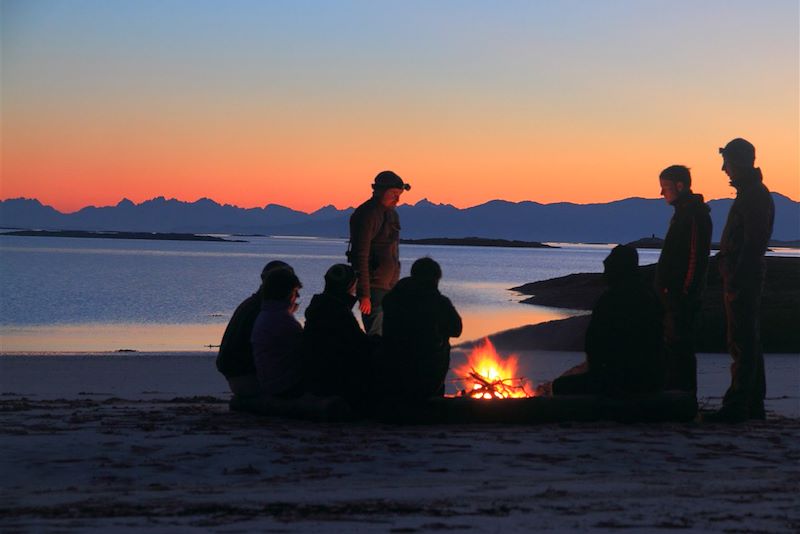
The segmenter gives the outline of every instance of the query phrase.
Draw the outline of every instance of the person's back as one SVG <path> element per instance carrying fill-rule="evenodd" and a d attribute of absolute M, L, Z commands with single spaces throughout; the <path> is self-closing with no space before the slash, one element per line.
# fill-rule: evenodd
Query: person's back
<path fill-rule="evenodd" d="M 638 279 L 633 279 L 610 287 L 601 297 L 593 310 L 585 341 L 585 348 L 589 370 L 598 380 L 599 393 L 614 396 L 656 391 L 663 386 L 665 371 L 661 352 L 662 338 L 662 325 L 661 308 L 653 292 Z"/>
<path fill-rule="evenodd" d="M 412 276 L 400 280 L 384 299 L 384 319 L 383 346 L 388 365 L 396 377 L 391 388 L 398 393 L 419 397 L 441 394 L 443 390 L 443 383 L 450 365 L 450 347 L 449 338 L 461 336 L 462 321 L 450 300 L 439 292 L 438 283 L 441 273 L 439 266 L 431 258 L 421 258 L 412 267 Z"/>
<path fill-rule="evenodd" d="M 300 351 L 302 327 L 293 315 L 297 308 L 296 301 L 301 284 L 293 272 L 281 270 L 272 273 L 267 277 L 262 294 L 262 306 L 253 328 L 251 339 L 259 384 L 265 395 L 292 397 L 302 393 L 303 366 Z"/>
<path fill-rule="evenodd" d="M 326 284 L 324 293 L 314 295 L 305 313 L 306 319 L 303 334 L 303 351 L 305 362 L 307 388 L 312 393 L 322 396 L 338 395 L 346 399 L 354 406 L 362 402 L 370 389 L 372 380 L 369 353 L 370 343 L 368 337 L 361 328 L 351 310 L 357 301 L 353 293 L 356 279 L 354 270 L 349 265 L 337 264 L 330 268 L 325 276 Z"/>
<path fill-rule="evenodd" d="M 660 305 L 653 291 L 643 284 L 638 274 L 638 255 L 635 248 L 623 245 L 614 248 L 604 262 L 604 277 L 610 287 L 601 296 L 593 309 L 591 319 L 585 337 L 587 372 L 561 376 L 553 382 L 552 390 L 555 395 L 584 394 L 597 394 L 614 397 L 623 397 L 635 394 L 651 393 L 660 390 L 664 382 L 665 374 L 662 351 L 662 318 Z"/>

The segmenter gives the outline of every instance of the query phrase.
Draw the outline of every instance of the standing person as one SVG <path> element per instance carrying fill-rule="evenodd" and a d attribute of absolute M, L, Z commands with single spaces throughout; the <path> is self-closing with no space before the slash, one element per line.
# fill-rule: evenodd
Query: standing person
<path fill-rule="evenodd" d="M 450 365 L 450 347 L 449 338 L 461 336 L 462 320 L 451 301 L 439 292 L 438 285 L 443 273 L 440 266 L 434 259 L 425 257 L 415 261 L 411 268 L 411 276 L 400 280 L 384 299 L 385 315 L 383 340 L 384 374 L 388 384 L 387 393 L 391 396 L 419 399 L 444 394 L 444 381 Z"/>
<path fill-rule="evenodd" d="M 410 189 L 410 185 L 404 182 L 398 175 L 391 171 L 382 171 L 376 177 L 372 185 L 373 195 L 355 210 L 350 219 L 350 249 L 347 257 L 357 273 L 357 296 L 365 330 L 369 334 L 380 334 L 382 330 L 382 301 L 384 296 L 398 281 L 400 272 L 399 247 L 400 221 L 395 209 L 402 193 Z"/>
<path fill-rule="evenodd" d="M 749 419 L 765 419 L 764 401 L 766 390 L 763 355 L 760 342 L 759 312 L 765 272 L 764 256 L 773 230 L 774 214 L 774 203 L 769 191 L 764 184 L 760 168 L 754 168 L 755 148 L 751 143 L 738 137 L 718 150 L 723 158 L 722 170 L 729 176 L 731 185 L 736 189 L 736 197 L 730 209 L 721 240 L 718 265 L 722 279 L 727 331 L 727 345 L 733 361 L 731 368 L 731 383 L 723 399 L 722 408 L 705 416 L 704 421 L 739 422 Z"/>
<path fill-rule="evenodd" d="M 287 269 L 293 272 L 291 266 L 281 260 L 274 260 L 266 264 L 261 273 L 261 284 L 258 290 L 238 305 L 232 316 L 223 335 L 216 361 L 216 368 L 227 378 L 232 394 L 242 396 L 254 396 L 260 393 L 251 343 L 251 336 L 254 324 L 261 309 L 261 292 L 267 276 L 275 269 Z"/>
<path fill-rule="evenodd" d="M 701 304 L 701 298 L 705 285 L 709 257 L 712 228 L 709 208 L 704 202 L 703 196 L 692 192 L 690 169 L 681 165 L 673 165 L 663 170 L 659 176 L 661 194 L 667 203 L 675 208 L 658 262 L 655 280 L 656 288 L 664 310 L 664 344 L 666 371 L 665 389 L 675 389 L 697 393 L 696 360 L 694 349 L 694 321 Z"/>
<path fill-rule="evenodd" d="M 302 285 L 294 272 L 284 269 L 277 269 L 268 274 L 262 288 L 261 310 L 255 322 L 251 337 L 255 365 L 260 388 L 265 395 L 289 398 L 301 396 L 303 392 L 303 366 L 300 351 L 302 327 L 294 316 L 298 306 L 299 291 Z"/>

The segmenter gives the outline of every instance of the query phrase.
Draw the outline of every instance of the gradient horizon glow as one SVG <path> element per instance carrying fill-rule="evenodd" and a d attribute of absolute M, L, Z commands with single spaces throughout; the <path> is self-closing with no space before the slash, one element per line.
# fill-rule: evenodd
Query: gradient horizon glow
<path fill-rule="evenodd" d="M 2 48 L 2 172 L 0 198 L 34 197 L 65 212 L 89 205 L 111 205 L 126 197 L 136 202 L 160 196 L 190 201 L 203 197 L 248 208 L 275 203 L 310 212 L 329 203 L 341 208 L 356 205 L 368 196 L 376 172 L 391 168 L 414 186 L 401 201 L 412 204 L 422 198 L 466 208 L 493 199 L 591 203 L 636 196 L 659 197 L 658 173 L 672 163 L 691 167 L 695 190 L 709 199 L 733 196 L 716 149 L 739 135 L 753 142 L 769 189 L 800 199 L 800 15 L 797 0 L 741 1 L 737 0 L 477 1 L 399 1 L 3 0 L 0 9 Z"/>

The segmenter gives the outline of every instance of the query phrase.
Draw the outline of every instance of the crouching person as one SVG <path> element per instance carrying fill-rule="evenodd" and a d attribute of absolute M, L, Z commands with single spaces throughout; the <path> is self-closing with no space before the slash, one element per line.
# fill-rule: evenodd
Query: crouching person
<path fill-rule="evenodd" d="M 559 377 L 552 384 L 553 395 L 568 395 L 595 394 L 614 397 L 622 397 L 659 391 L 663 386 L 665 374 L 662 352 L 662 315 L 660 305 L 654 293 L 642 283 L 638 273 L 638 255 L 635 248 L 623 245 L 614 248 L 604 262 L 604 278 L 609 286 L 606 292 L 602 294 L 594 308 L 586 334 L 585 347 L 588 371 Z"/>
<path fill-rule="evenodd" d="M 335 264 L 325 274 L 325 287 L 322 293 L 314 295 L 305 312 L 306 321 L 303 336 L 303 353 L 305 362 L 307 390 L 318 396 L 339 396 L 345 399 L 352 408 L 360 411 L 368 399 L 369 390 L 374 380 L 370 358 L 370 340 L 359 325 L 352 310 L 357 301 L 356 294 L 356 272 L 351 266 L 344 264 Z"/>
<path fill-rule="evenodd" d="M 291 267 L 283 261 L 275 260 L 266 264 L 261 273 L 261 285 L 257 291 L 240 303 L 234 312 L 227 326 L 222 338 L 216 362 L 217 370 L 224 375 L 233 394 L 239 396 L 246 397 L 259 395 L 260 391 L 255 365 L 251 341 L 252 330 L 261 309 L 261 294 L 265 280 L 272 271 L 278 269 L 285 269 L 292 271 Z"/>
<path fill-rule="evenodd" d="M 420 399 L 444 394 L 444 381 L 450 365 L 450 347 L 449 338 L 461 336 L 462 329 L 461 318 L 449 299 L 439 292 L 438 285 L 442 275 L 441 267 L 435 260 L 426 257 L 418 260 L 411 266 L 411 276 L 400 280 L 384 298 L 383 355 L 383 372 L 388 395 Z"/>
<path fill-rule="evenodd" d="M 264 395 L 288 398 L 299 397 L 303 392 L 302 377 L 303 369 L 300 348 L 302 327 L 293 315 L 297 310 L 297 302 L 302 285 L 294 272 L 284 269 L 280 269 L 269 273 L 262 287 L 262 299 L 261 310 L 254 324 L 251 339 L 258 382 Z"/>

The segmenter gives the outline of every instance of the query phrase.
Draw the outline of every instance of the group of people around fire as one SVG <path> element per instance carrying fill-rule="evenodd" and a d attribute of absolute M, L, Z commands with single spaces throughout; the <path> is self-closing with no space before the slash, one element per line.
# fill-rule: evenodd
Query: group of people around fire
<path fill-rule="evenodd" d="M 442 395 L 450 361 L 450 338 L 461 336 L 462 320 L 450 300 L 439 292 L 442 267 L 428 256 L 413 262 L 409 276 L 400 280 L 398 200 L 411 187 L 392 171 L 383 171 L 375 177 L 372 196 L 351 214 L 348 262 L 332 265 L 324 275 L 324 291 L 313 296 L 306 309 L 304 326 L 294 317 L 302 284 L 291 266 L 278 260 L 267 263 L 261 274 L 261 287 L 236 308 L 222 339 L 216 365 L 235 395 L 293 398 L 307 394 L 343 397 L 355 410 L 365 410 L 375 399 L 390 397 L 422 399 Z M 661 196 L 675 208 L 656 268 L 655 285 L 645 284 L 640 276 L 636 248 L 617 245 L 604 261 L 604 278 L 608 287 L 594 306 L 585 338 L 586 363 L 579 371 L 566 373 L 552 383 L 553 395 L 587 394 L 623 397 L 668 389 L 697 394 L 697 364 L 694 349 L 695 329 L 708 270 L 712 231 L 710 211 L 702 196 L 693 192 L 690 168 L 675 164 L 659 173 Z M 732 422 L 764 418 L 765 376 L 759 337 L 759 305 L 765 273 L 764 255 L 772 232 L 775 205 L 755 163 L 755 147 L 739 137 L 720 149 L 724 170 L 737 193 L 722 234 L 717 260 L 722 282 L 728 346 L 732 358 L 731 381 L 720 410 L 703 415 L 706 420 Z M 352 312 L 356 303 L 361 313 L 363 329 Z"/>

